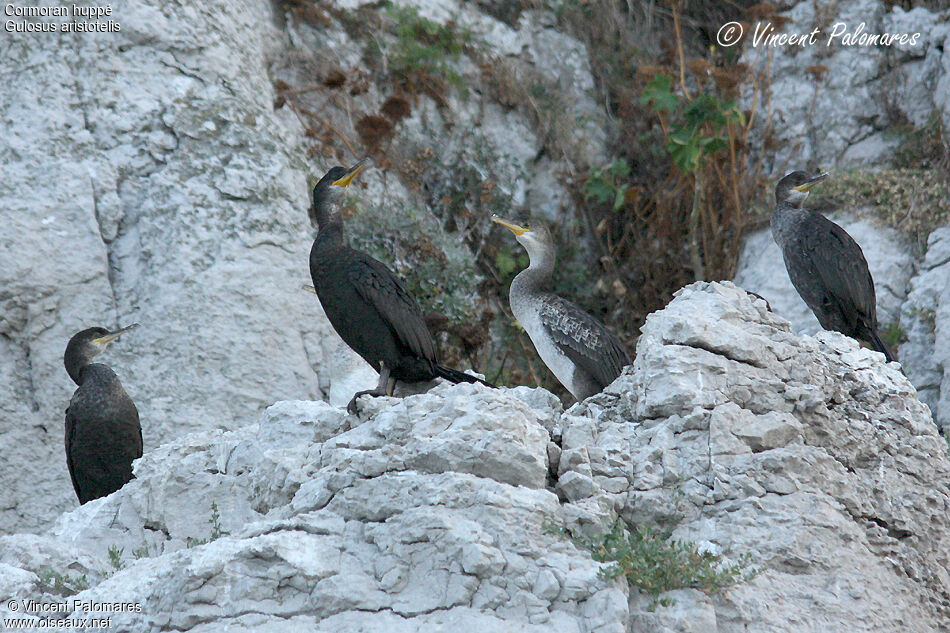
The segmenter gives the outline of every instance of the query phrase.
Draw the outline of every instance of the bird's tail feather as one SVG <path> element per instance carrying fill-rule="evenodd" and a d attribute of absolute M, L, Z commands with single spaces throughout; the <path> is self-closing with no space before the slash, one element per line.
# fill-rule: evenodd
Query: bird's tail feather
<path fill-rule="evenodd" d="M 890 362 L 896 360 L 887 346 L 883 341 L 875 328 L 870 327 L 866 327 L 866 329 L 869 334 L 870 342 L 874 350 L 881 352 L 885 355 L 887 361 Z"/>
<path fill-rule="evenodd" d="M 477 382 L 492 388 L 496 388 L 496 386 L 488 382 L 477 377 L 442 365 L 436 364 L 435 371 L 437 375 L 456 384 L 462 382 L 475 383 Z"/>

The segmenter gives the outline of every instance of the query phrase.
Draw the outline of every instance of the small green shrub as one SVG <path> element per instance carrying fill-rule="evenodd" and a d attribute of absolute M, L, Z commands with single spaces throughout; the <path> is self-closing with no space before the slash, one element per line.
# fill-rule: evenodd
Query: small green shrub
<path fill-rule="evenodd" d="M 424 313 L 434 312 L 445 316 L 451 324 L 463 324 L 471 320 L 479 311 L 476 289 L 480 280 L 471 257 L 464 248 L 444 230 L 429 211 L 404 204 L 384 208 L 373 205 L 364 205 L 356 199 L 348 203 L 358 216 L 358 220 L 348 223 L 350 245 L 375 257 L 392 269 L 405 283 L 410 293 L 420 304 Z"/>
<path fill-rule="evenodd" d="M 386 15 L 394 22 L 393 33 L 396 37 L 396 43 L 388 53 L 388 59 L 391 70 L 408 77 L 424 80 L 426 76 L 440 78 L 461 91 L 465 89 L 465 82 L 452 65 L 472 41 L 472 36 L 468 31 L 451 21 L 443 25 L 421 16 L 417 8 L 410 6 L 395 6 L 390 4 L 385 8 Z"/>
<path fill-rule="evenodd" d="M 78 577 L 73 577 L 68 574 L 62 574 L 51 569 L 46 569 L 39 572 L 38 576 L 42 587 L 45 591 L 65 596 L 71 596 L 89 588 L 89 584 L 85 574 Z"/>
<path fill-rule="evenodd" d="M 220 521 L 220 514 L 216 502 L 212 501 L 211 506 L 211 516 L 209 522 L 211 525 L 211 532 L 209 538 L 201 539 L 197 539 L 190 537 L 186 538 L 186 547 L 191 548 L 209 543 L 216 540 L 222 536 L 229 535 L 229 532 L 223 530 Z"/>
<path fill-rule="evenodd" d="M 143 538 L 141 546 L 133 550 L 132 551 L 132 555 L 137 559 L 145 558 L 150 556 L 150 549 L 147 541 Z"/>
<path fill-rule="evenodd" d="M 881 329 L 881 337 L 886 344 L 896 353 L 897 348 L 906 338 L 905 333 L 898 322 L 892 322 L 884 325 Z"/>
<path fill-rule="evenodd" d="M 583 187 L 583 192 L 586 199 L 594 201 L 599 204 L 610 204 L 613 211 L 620 211 L 625 205 L 628 192 L 630 188 L 628 181 L 631 172 L 630 167 L 626 160 L 619 158 L 602 167 L 592 168 Z"/>
<path fill-rule="evenodd" d="M 647 592 L 656 600 L 661 593 L 680 588 L 694 588 L 709 594 L 720 592 L 728 587 L 751 578 L 755 572 L 751 565 L 751 556 L 747 554 L 740 556 L 737 563 L 725 565 L 722 556 L 702 551 L 692 542 L 671 540 L 669 533 L 662 533 L 649 527 L 640 525 L 633 531 L 628 531 L 622 522 L 618 521 L 606 532 L 595 537 L 582 537 L 574 539 L 578 544 L 591 551 L 594 560 L 610 564 L 601 568 L 600 574 L 602 578 L 609 579 L 624 576 L 630 584 Z"/>
<path fill-rule="evenodd" d="M 123 568 L 122 555 L 125 548 L 120 548 L 113 544 L 109 547 L 108 552 L 110 562 L 114 570 L 118 571 Z"/>

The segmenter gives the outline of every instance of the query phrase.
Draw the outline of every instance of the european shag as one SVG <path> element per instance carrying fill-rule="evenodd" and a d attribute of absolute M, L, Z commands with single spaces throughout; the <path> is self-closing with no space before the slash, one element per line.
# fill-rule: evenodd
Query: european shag
<path fill-rule="evenodd" d="M 512 231 L 529 255 L 529 267 L 518 274 L 511 283 L 509 298 L 512 311 L 531 339 L 544 363 L 578 401 L 582 400 L 601 391 L 614 380 L 631 361 L 621 342 L 606 326 L 571 302 L 544 290 L 553 273 L 556 258 L 553 238 L 545 224 L 532 223 L 531 228 L 523 227 L 493 215 L 492 220 Z"/>
<path fill-rule="evenodd" d="M 65 369 L 78 387 L 71 399 L 65 415 L 65 445 L 67 465 L 80 504 L 111 494 L 133 478 L 132 462 L 143 455 L 143 444 L 138 411 L 116 375 L 107 365 L 90 362 L 111 341 L 138 325 L 134 324 L 112 332 L 100 327 L 89 328 L 74 335 L 68 343 L 64 356 Z"/>
<path fill-rule="evenodd" d="M 895 360 L 878 333 L 875 290 L 867 262 L 861 248 L 849 234 L 838 225 L 817 212 L 801 209 L 811 187 L 827 178 L 827 172 L 813 177 L 802 171 L 794 171 L 782 178 L 775 187 L 776 205 L 771 218 L 771 231 L 774 239 L 781 249 L 789 276 L 798 293 L 813 312 L 824 329 L 833 330 L 867 343 L 875 350 L 883 353 L 888 361 Z"/>
<path fill-rule="evenodd" d="M 442 377 L 454 383 L 475 382 L 493 386 L 485 381 L 440 364 L 434 341 L 425 323 L 421 309 L 399 278 L 381 262 L 344 244 L 341 199 L 345 189 L 365 166 L 368 159 L 363 159 L 351 168 L 333 167 L 313 187 L 310 215 L 318 230 L 310 255 L 310 269 L 315 291 L 331 324 L 346 344 L 367 361 L 380 374 L 376 389 L 357 392 L 349 402 L 348 411 L 355 413 L 357 399 L 363 395 L 392 395 L 396 381 L 420 382 Z"/>

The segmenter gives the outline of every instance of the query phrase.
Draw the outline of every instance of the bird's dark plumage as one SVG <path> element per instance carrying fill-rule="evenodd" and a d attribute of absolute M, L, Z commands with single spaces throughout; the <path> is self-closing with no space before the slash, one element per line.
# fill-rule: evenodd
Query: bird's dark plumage
<path fill-rule="evenodd" d="M 781 249 L 789 276 L 798 293 L 813 312 L 824 329 L 837 331 L 868 344 L 877 351 L 884 353 L 888 361 L 895 360 L 878 333 L 875 290 L 867 262 L 860 247 L 845 230 L 819 213 L 801 208 L 809 188 L 828 175 L 813 177 L 800 170 L 787 175 L 776 185 L 776 206 L 772 216 L 771 225 L 773 237 Z"/>
<path fill-rule="evenodd" d="M 542 224 L 534 223 L 531 228 L 522 227 L 494 216 L 493 220 L 511 230 L 529 253 L 530 265 L 513 280 L 510 291 L 510 304 L 514 314 L 530 337 L 543 361 L 557 378 L 579 401 L 601 391 L 621 374 L 624 366 L 630 364 L 630 358 L 618 338 L 602 323 L 571 302 L 544 290 L 553 272 L 556 256 L 550 231 Z"/>
<path fill-rule="evenodd" d="M 420 307 L 399 278 L 381 262 L 364 253 L 345 246 L 343 239 L 343 225 L 338 199 L 341 191 L 362 168 L 366 161 L 362 161 L 348 170 L 336 166 L 314 185 L 311 216 L 320 231 L 310 252 L 310 269 L 315 291 L 331 324 L 342 339 L 380 374 L 380 382 L 376 389 L 356 394 L 348 407 L 352 412 L 359 395 L 391 395 L 395 381 L 420 382 L 442 377 L 453 382 L 477 382 L 493 386 L 483 380 L 440 365 L 435 344 L 423 318 Z"/>
<path fill-rule="evenodd" d="M 107 343 L 136 325 L 113 332 L 97 327 L 81 331 L 71 338 L 64 355 L 64 363 L 70 376 L 78 386 L 66 411 L 65 424 L 65 445 L 67 465 L 80 504 L 113 493 L 133 478 L 132 461 L 142 456 L 143 445 L 138 412 L 115 373 L 107 365 L 90 362 L 92 358 L 104 348 Z"/>

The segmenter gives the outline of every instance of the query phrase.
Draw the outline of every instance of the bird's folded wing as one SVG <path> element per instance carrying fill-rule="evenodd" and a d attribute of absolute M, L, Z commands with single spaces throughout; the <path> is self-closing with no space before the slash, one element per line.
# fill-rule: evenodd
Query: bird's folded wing
<path fill-rule="evenodd" d="M 541 323 L 556 345 L 579 367 L 589 374 L 604 388 L 611 383 L 631 361 L 626 351 L 618 339 L 607 327 L 575 305 L 560 297 L 550 295 L 543 301 L 539 316 Z"/>
<path fill-rule="evenodd" d="M 73 486 L 78 498 L 82 496 L 76 478 L 72 454 L 71 447 L 75 437 L 76 425 L 75 419 L 71 413 L 69 408 L 67 408 L 65 418 L 65 450 L 68 469 Z"/>
<path fill-rule="evenodd" d="M 853 315 L 862 319 L 870 326 L 875 326 L 876 302 L 873 283 L 866 260 L 860 247 L 848 233 L 838 225 L 818 214 L 814 214 L 808 219 L 812 226 L 802 232 L 801 241 L 802 250 L 808 257 L 814 274 L 818 275 L 825 289 L 839 305 L 845 315 Z"/>
<path fill-rule="evenodd" d="M 418 304 L 399 279 L 382 263 L 364 254 L 351 267 L 349 272 L 353 286 L 361 297 L 374 308 L 389 326 L 399 341 L 417 356 L 436 362 L 437 358 L 434 342 L 423 317 L 422 312 Z"/>

